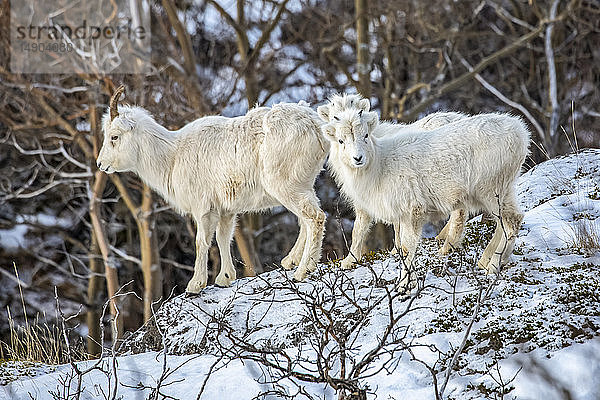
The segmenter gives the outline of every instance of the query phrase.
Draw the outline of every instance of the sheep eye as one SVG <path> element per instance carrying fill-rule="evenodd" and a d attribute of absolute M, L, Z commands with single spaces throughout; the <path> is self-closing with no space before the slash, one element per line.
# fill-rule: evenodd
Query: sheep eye
<path fill-rule="evenodd" d="M 339 142 L 341 144 L 345 143 L 343 141 L 343 140 L 340 139 Z"/>
<path fill-rule="evenodd" d="M 339 121 L 339 118 L 336 116 L 333 117 L 333 118 L 338 121 Z"/>
<path fill-rule="evenodd" d="M 115 135 L 111 137 L 111 141 L 115 141 L 118 140 L 118 136 Z"/>
<path fill-rule="evenodd" d="M 369 135 L 367 133 L 365 136 L 365 139 L 367 139 Z"/>

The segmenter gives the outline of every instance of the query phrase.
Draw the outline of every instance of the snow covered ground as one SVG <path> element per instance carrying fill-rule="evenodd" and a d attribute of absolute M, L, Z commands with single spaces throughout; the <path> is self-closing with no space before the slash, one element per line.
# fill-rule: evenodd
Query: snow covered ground
<path fill-rule="evenodd" d="M 353 271 L 341 272 L 332 265 L 324 265 L 305 282 L 297 284 L 290 280 L 291 275 L 279 270 L 236 281 L 230 289 L 209 287 L 198 298 L 177 297 L 165 303 L 156 313 L 156 323 L 147 325 L 127 341 L 127 355 L 77 364 L 80 370 L 98 366 L 83 377 L 81 399 L 93 399 L 117 392 L 115 397 L 143 399 L 155 393 L 173 398 L 234 399 L 250 399 L 262 393 L 284 392 L 299 398 L 338 398 L 329 384 L 304 382 L 301 374 L 318 376 L 316 359 L 328 366 L 327 373 L 334 378 L 342 374 L 339 356 L 342 346 L 346 354 L 345 373 L 355 367 L 360 388 L 367 388 L 368 398 L 389 399 L 434 399 L 434 374 L 439 390 L 449 376 L 443 397 L 455 399 L 503 398 L 508 399 L 600 399 L 600 256 L 592 244 L 600 239 L 600 150 L 584 150 L 577 154 L 550 160 L 531 169 L 519 179 L 518 192 L 526 216 L 510 263 L 496 280 L 473 267 L 492 231 L 490 223 L 477 218 L 468 224 L 463 248 L 442 259 L 436 255 L 438 244 L 432 239 L 423 239 L 418 260 L 425 279 L 417 297 L 395 296 L 394 283 L 400 261 L 386 253 L 373 254 Z M 0 398 L 29 399 L 64 398 L 75 391 L 78 380 L 70 366 L 40 367 L 0 364 L 3 383 L 14 380 L 0 388 Z M 398 317 L 383 346 L 379 345 L 393 317 Z M 266 361 L 287 367 L 282 370 L 266 365 Z M 369 360 L 363 369 L 356 366 L 365 359 Z M 463 342 L 463 351 L 454 355 Z M 340 346 L 340 336 L 347 340 Z"/>

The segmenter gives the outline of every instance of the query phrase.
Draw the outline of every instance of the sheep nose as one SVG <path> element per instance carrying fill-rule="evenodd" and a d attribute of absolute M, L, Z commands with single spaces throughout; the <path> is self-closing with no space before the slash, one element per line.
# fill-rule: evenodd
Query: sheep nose
<path fill-rule="evenodd" d="M 355 161 L 355 162 L 360 163 L 362 161 L 363 157 L 362 154 L 361 156 L 357 156 L 353 157 Z"/>
<path fill-rule="evenodd" d="M 101 169 L 101 165 L 102 165 L 101 161 L 97 161 L 97 166 L 100 170 Z"/>

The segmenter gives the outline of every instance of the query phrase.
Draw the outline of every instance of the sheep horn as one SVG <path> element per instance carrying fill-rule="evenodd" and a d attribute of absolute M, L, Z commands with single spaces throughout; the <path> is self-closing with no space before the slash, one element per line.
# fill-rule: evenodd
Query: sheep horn
<path fill-rule="evenodd" d="M 118 101 L 121 95 L 124 93 L 125 89 L 124 85 L 120 85 L 114 92 L 111 98 L 110 103 L 110 117 L 112 122 L 116 117 L 120 116 L 117 109 Z"/>

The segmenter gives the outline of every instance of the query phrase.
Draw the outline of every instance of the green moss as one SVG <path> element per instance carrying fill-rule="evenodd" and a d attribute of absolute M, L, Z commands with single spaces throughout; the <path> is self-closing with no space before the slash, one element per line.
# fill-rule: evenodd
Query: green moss
<path fill-rule="evenodd" d="M 596 264 L 579 262 L 571 265 L 562 265 L 547 267 L 546 270 L 555 274 L 560 275 L 561 279 L 565 279 L 568 274 L 576 271 L 594 271 L 598 268 Z M 571 255 L 573 253 L 568 251 L 567 255 Z"/>
<path fill-rule="evenodd" d="M 577 278 L 570 279 L 566 277 L 562 279 L 567 283 L 559 289 L 556 295 L 556 299 L 557 303 L 566 305 L 569 312 L 579 315 L 592 316 L 600 316 L 600 281 L 596 278 L 588 276 L 585 278 Z"/>
<path fill-rule="evenodd" d="M 389 252 L 384 250 L 375 250 L 377 251 L 373 251 L 369 252 L 362 257 L 360 261 L 362 263 L 367 263 L 372 264 L 373 262 L 387 259 L 389 256 Z"/>
<path fill-rule="evenodd" d="M 457 304 L 457 309 L 459 313 L 465 316 L 470 316 L 473 314 L 475 307 L 477 303 L 478 296 L 475 292 L 470 294 L 465 294 Z"/>
<path fill-rule="evenodd" d="M 520 245 L 514 248 L 513 253 L 513 254 L 522 256 L 523 255 L 525 254 L 525 247 L 524 243 L 521 243 Z"/>
<path fill-rule="evenodd" d="M 525 271 L 521 270 L 511 275 L 510 279 L 515 282 L 527 285 L 539 285 L 543 283 L 543 282 L 534 278 L 530 277 L 526 275 Z"/>
<path fill-rule="evenodd" d="M 483 221 L 473 223 L 466 226 L 463 241 L 463 245 L 466 247 L 477 247 L 484 248 L 490 241 L 492 236 L 495 229 L 495 221 L 488 219 L 483 219 Z"/>
<path fill-rule="evenodd" d="M 491 350 L 498 351 L 507 350 L 507 346 L 531 342 L 537 346 L 537 339 L 541 337 L 545 332 L 543 321 L 539 319 L 538 314 L 533 312 L 524 312 L 519 315 L 513 315 L 507 318 L 501 317 L 490 322 L 474 333 L 474 340 L 482 344 L 477 350 L 478 354 L 484 354 Z M 531 349 L 536 348 L 533 345 Z"/>
<path fill-rule="evenodd" d="M 0 361 L 0 386 L 6 385 L 24 377 L 29 377 L 29 378 L 37 376 L 43 373 L 50 373 L 56 371 L 56 367 L 46 365 L 41 363 L 26 361 L 17 361 L 2 359 Z"/>
<path fill-rule="evenodd" d="M 515 387 L 511 385 L 503 388 L 499 386 L 493 386 L 489 387 L 484 383 L 482 382 L 476 385 L 471 383 L 467 384 L 466 388 L 473 391 L 477 391 L 482 394 L 486 398 L 502 398 L 502 396 L 509 393 L 514 390 Z"/>
<path fill-rule="evenodd" d="M 431 320 L 431 326 L 427 329 L 425 331 L 426 334 L 430 334 L 440 332 L 458 332 L 462 329 L 462 325 L 459 320 L 455 312 L 452 308 L 446 308 L 439 311 L 434 319 Z"/>

